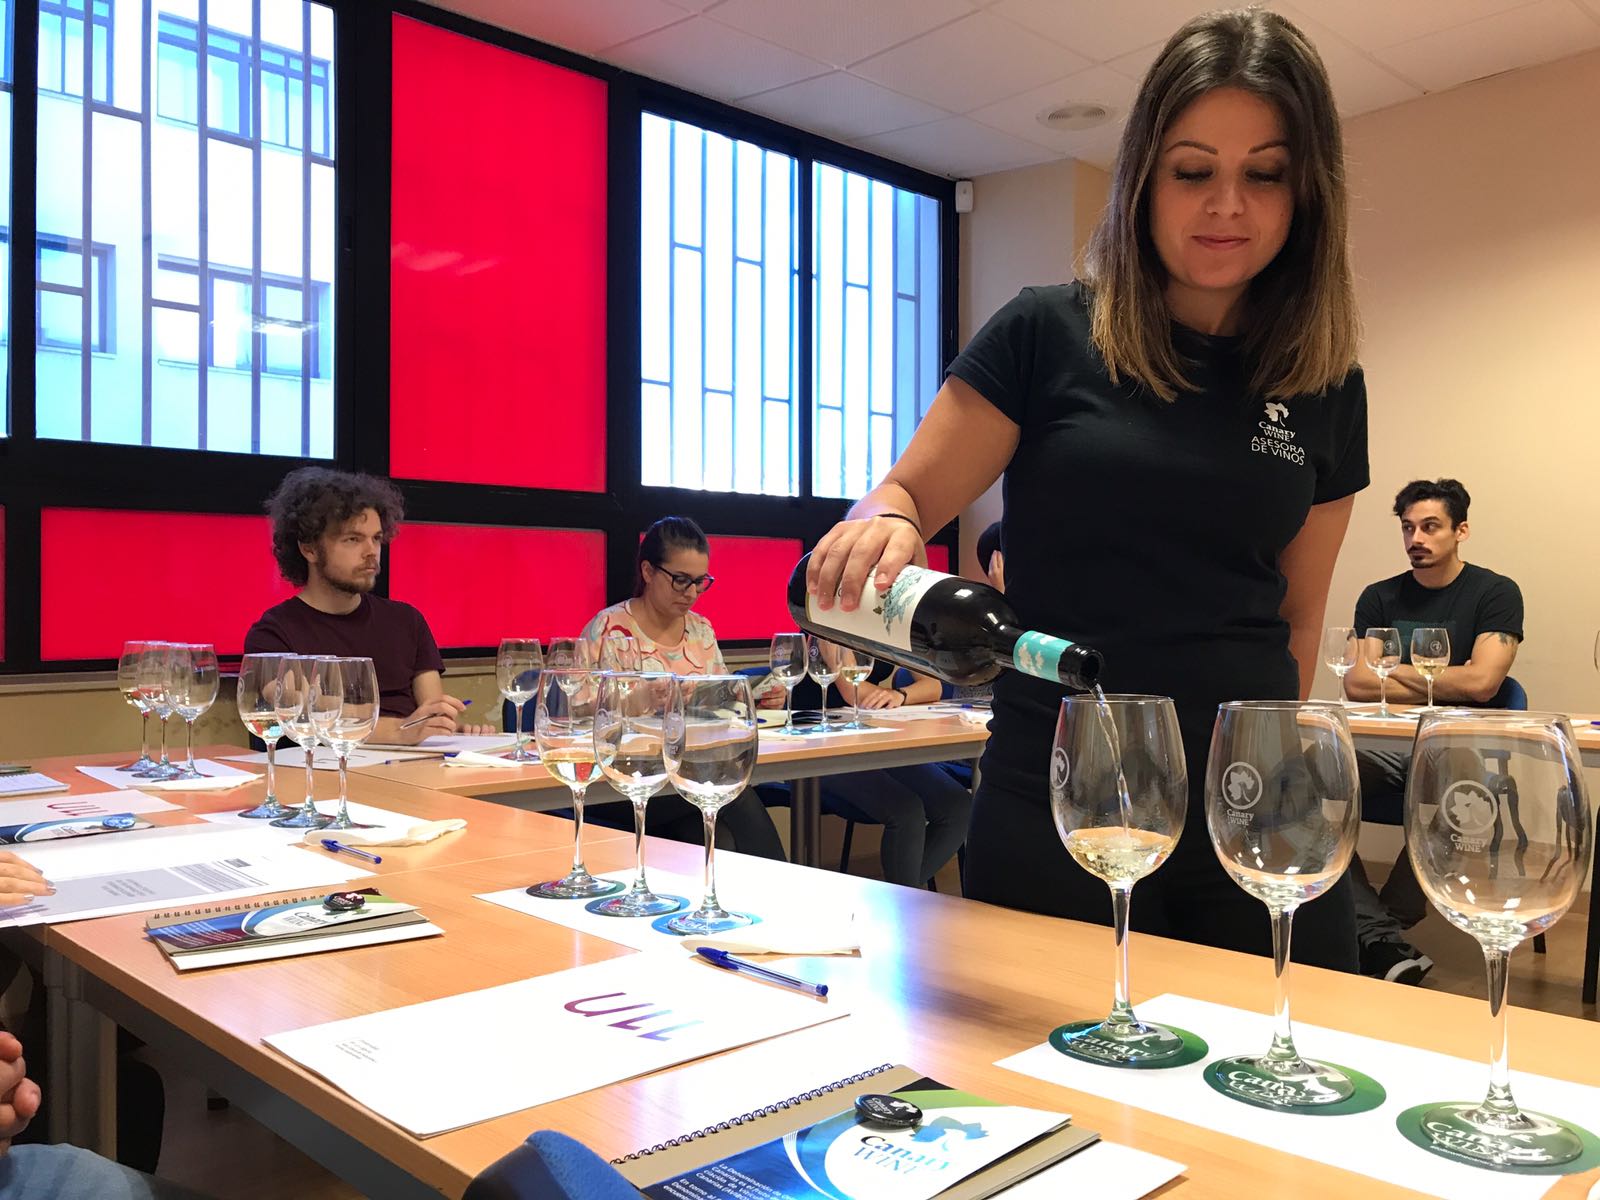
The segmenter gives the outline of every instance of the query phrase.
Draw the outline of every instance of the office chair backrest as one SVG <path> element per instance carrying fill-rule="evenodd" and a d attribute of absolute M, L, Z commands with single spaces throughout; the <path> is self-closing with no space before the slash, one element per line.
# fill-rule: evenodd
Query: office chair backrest
<path fill-rule="evenodd" d="M 462 1200 L 640 1200 L 640 1193 L 621 1174 L 583 1144 L 563 1134 L 546 1130 L 532 1133 L 525 1142 L 481 1172 L 467 1188 Z"/>

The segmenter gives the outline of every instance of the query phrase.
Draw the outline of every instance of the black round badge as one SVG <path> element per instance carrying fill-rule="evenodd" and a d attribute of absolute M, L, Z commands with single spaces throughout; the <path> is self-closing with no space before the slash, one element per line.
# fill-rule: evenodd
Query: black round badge
<path fill-rule="evenodd" d="M 323 901 L 323 907 L 328 911 L 334 913 L 342 913 L 349 912 L 362 908 L 366 901 L 366 897 L 360 892 L 339 892 L 331 894 Z"/>
<path fill-rule="evenodd" d="M 922 1111 L 917 1105 L 893 1095 L 885 1094 L 863 1094 L 856 1099 L 855 1108 L 858 1119 L 869 1123 L 900 1128 L 910 1128 L 918 1125 L 922 1117 Z"/>

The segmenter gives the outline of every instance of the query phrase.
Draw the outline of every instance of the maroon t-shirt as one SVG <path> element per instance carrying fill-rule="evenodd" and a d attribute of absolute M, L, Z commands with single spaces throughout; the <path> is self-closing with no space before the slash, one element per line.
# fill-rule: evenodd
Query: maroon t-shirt
<path fill-rule="evenodd" d="M 358 607 L 348 615 L 330 614 L 314 608 L 295 596 L 267 610 L 245 635 L 244 653 L 282 653 L 372 658 L 377 675 L 383 716 L 407 716 L 417 709 L 412 687 L 414 676 L 425 671 L 443 671 L 443 662 L 432 633 L 420 612 L 406 603 L 364 594 Z"/>

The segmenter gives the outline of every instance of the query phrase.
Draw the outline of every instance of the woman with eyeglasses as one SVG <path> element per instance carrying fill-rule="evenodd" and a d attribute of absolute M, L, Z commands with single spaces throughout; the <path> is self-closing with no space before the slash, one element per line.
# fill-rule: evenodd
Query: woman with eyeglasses
<path fill-rule="evenodd" d="M 583 638 L 597 642 L 613 630 L 631 635 L 637 645 L 641 670 L 686 675 L 720 675 L 729 674 L 710 622 L 692 607 L 715 580 L 709 572 L 709 543 L 699 525 L 687 517 L 669 516 L 657 520 L 646 532 L 637 550 L 634 595 L 597 613 L 583 630 Z M 755 790 L 751 787 L 719 812 L 717 824 L 718 845 L 741 852 L 779 860 L 785 857 L 777 830 Z M 662 795 L 649 804 L 647 830 L 650 834 L 691 843 L 702 842 L 704 826 L 701 811 L 675 795 Z M 599 806 L 594 817 L 598 823 L 631 828 L 632 814 L 623 806 Z"/>

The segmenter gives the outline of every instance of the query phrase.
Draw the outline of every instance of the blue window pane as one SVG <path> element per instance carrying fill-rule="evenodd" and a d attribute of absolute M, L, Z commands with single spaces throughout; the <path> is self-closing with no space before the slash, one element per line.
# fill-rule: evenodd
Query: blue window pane
<path fill-rule="evenodd" d="M 798 330 L 793 314 L 798 256 L 795 214 L 798 167 L 795 159 L 682 122 L 646 113 L 641 119 L 641 480 L 648 485 L 784 495 L 796 495 L 794 364 Z"/>
<path fill-rule="evenodd" d="M 269 284 L 264 287 L 265 299 L 265 320 L 259 323 L 262 335 L 264 371 L 298 376 L 302 369 L 304 330 L 302 314 L 302 294 L 297 286 Z"/>

